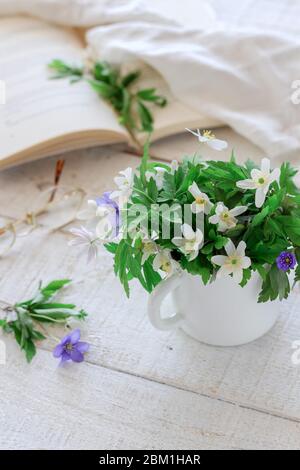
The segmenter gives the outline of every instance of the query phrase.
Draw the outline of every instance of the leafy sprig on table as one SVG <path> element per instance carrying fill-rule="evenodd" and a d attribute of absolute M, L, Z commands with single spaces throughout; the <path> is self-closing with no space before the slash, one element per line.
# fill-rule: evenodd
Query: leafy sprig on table
<path fill-rule="evenodd" d="M 152 133 L 154 121 L 149 104 L 155 105 L 159 107 L 164 107 L 167 103 L 167 99 L 157 93 L 156 88 L 141 89 L 137 91 L 130 88 L 137 82 L 141 75 L 140 71 L 134 71 L 122 76 L 120 70 L 112 66 L 106 62 L 98 62 L 94 63 L 90 70 L 86 71 L 84 67 L 77 67 L 71 66 L 58 59 L 54 59 L 49 65 L 50 70 L 54 72 L 53 79 L 62 79 L 69 78 L 71 83 L 75 83 L 81 80 L 85 80 L 98 95 L 112 106 L 119 118 L 120 124 L 125 127 L 135 142 L 134 131 Z"/>
<path fill-rule="evenodd" d="M 69 318 L 76 318 L 83 321 L 88 314 L 83 310 L 78 310 L 74 304 L 66 304 L 53 301 L 54 296 L 64 287 L 72 282 L 68 279 L 63 280 L 55 280 L 51 282 L 44 287 L 40 284 L 36 295 L 31 299 L 19 302 L 4 309 L 5 317 L 0 321 L 0 325 L 5 333 L 9 333 L 14 335 L 17 342 L 25 354 L 27 361 L 31 362 L 36 353 L 36 342 L 47 339 L 43 332 L 43 324 L 65 324 Z"/>

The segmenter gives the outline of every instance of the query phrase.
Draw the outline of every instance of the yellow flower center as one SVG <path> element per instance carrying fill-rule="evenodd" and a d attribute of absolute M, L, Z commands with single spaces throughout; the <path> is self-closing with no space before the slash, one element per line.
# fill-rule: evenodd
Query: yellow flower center
<path fill-rule="evenodd" d="M 195 198 L 196 203 L 200 205 L 203 205 L 205 202 L 204 198 L 200 196 L 199 196 Z"/>
<path fill-rule="evenodd" d="M 162 270 L 166 272 L 169 272 L 171 267 L 171 265 L 170 261 L 167 261 L 163 263 L 162 266 Z"/>
<path fill-rule="evenodd" d="M 148 252 L 152 251 L 152 243 L 150 242 L 145 242 L 144 241 L 143 246 L 144 251 Z"/>
<path fill-rule="evenodd" d="M 265 179 L 262 177 L 261 176 L 258 180 L 259 184 L 264 184 L 265 183 Z"/>
<path fill-rule="evenodd" d="M 215 139 L 215 135 L 211 132 L 213 131 L 208 130 L 204 130 L 206 131 L 203 131 L 203 137 L 204 137 L 211 140 Z"/>

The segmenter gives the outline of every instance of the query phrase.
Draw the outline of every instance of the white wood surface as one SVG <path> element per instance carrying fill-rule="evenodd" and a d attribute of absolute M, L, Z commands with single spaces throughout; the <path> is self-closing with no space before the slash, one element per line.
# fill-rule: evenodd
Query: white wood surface
<path fill-rule="evenodd" d="M 292 342 L 300 338 L 300 298 L 297 292 L 283 305 L 280 320 L 269 334 L 254 343 L 236 348 L 214 348 L 198 343 L 178 330 L 166 333 L 154 330 L 146 318 L 146 305 L 147 295 L 137 284 L 133 285 L 131 299 L 127 300 L 113 272 L 111 256 L 105 252 L 100 255 L 97 268 L 86 265 L 85 260 L 78 260 L 76 251 L 66 245 L 70 235 L 65 231 L 50 233 L 45 229 L 38 229 L 29 237 L 19 240 L 12 252 L 0 261 L 0 297 L 13 302 L 33 294 L 39 279 L 46 281 L 56 277 L 71 277 L 78 283 L 65 291 L 65 298 L 70 298 L 91 313 L 82 329 L 83 338 L 93 344 L 84 364 L 71 364 L 59 369 L 51 351 L 55 343 L 52 339 L 41 345 L 32 364 L 28 365 L 10 337 L 5 337 L 7 349 L 7 365 L 0 365 L 0 448 L 29 449 L 141 449 L 274 449 L 299 449 L 300 437 L 300 367 L 291 363 Z M 78 152 L 68 156 L 62 183 L 82 186 L 92 195 L 111 188 L 113 176 L 122 168 L 138 165 L 138 159 L 117 148 L 105 148 Z M 55 158 L 45 160 L 0 173 L 0 215 L 20 216 L 31 205 L 45 183 L 51 181 Z M 162 144 L 157 144 L 153 151 L 158 155 L 170 158 L 196 149 L 193 141 L 186 137 L 176 137 Z M 227 130 L 222 130 L 217 134 L 234 140 L 240 158 L 259 157 L 261 152 Z M 57 329 L 51 333 L 56 336 L 63 336 L 64 330 Z"/>

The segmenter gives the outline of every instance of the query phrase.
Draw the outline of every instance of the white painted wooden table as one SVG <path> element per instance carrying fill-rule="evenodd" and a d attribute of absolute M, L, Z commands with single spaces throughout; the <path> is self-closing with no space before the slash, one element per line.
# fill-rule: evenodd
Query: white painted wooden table
<path fill-rule="evenodd" d="M 292 449 L 300 447 L 300 367 L 291 363 L 292 342 L 300 338 L 300 297 L 296 292 L 283 307 L 280 320 L 267 336 L 249 345 L 235 348 L 215 348 L 198 343 L 180 331 L 168 333 L 155 331 L 146 319 L 146 306 L 147 294 L 137 285 L 133 286 L 131 299 L 127 300 L 118 281 L 113 274 L 111 255 L 102 252 L 97 271 L 77 259 L 77 253 L 67 246 L 69 235 L 63 231 L 51 233 L 41 228 L 29 237 L 19 241 L 10 255 L 0 261 L 0 297 L 13 302 L 31 296 L 41 278 L 45 281 L 59 277 L 71 277 L 79 283 L 65 291 L 65 295 L 89 311 L 90 316 L 83 328 L 83 338 L 92 343 L 91 350 L 83 364 L 70 364 L 60 369 L 51 353 L 54 344 L 50 341 L 41 345 L 31 365 L 27 364 L 11 338 L 6 337 L 7 364 L 0 366 L 0 449 L 254 449 Z M 83 186 L 89 193 L 99 193 L 110 188 L 116 172 L 130 165 L 137 165 L 138 159 L 115 148 L 105 148 L 78 152 L 68 156 L 62 182 Z M 0 173 L 0 214 L 20 216 L 36 197 L 44 183 L 51 181 L 55 157 Z M 154 150 L 172 157 L 195 148 L 195 143 L 189 138 L 176 137 Z M 244 158 L 259 156 L 259 151 L 226 129 L 217 134 L 233 137 L 237 148 L 245 149 L 239 156 Z"/>

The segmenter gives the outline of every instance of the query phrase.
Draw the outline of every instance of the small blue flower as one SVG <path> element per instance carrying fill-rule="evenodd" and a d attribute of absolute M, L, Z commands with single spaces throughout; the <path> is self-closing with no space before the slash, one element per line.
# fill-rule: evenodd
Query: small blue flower
<path fill-rule="evenodd" d="M 293 252 L 284 251 L 276 258 L 277 267 L 281 270 L 285 272 L 289 271 L 290 269 L 294 269 L 294 268 L 296 264 L 296 258 Z"/>
<path fill-rule="evenodd" d="M 55 348 L 53 351 L 53 356 L 56 358 L 61 358 L 60 365 L 69 360 L 75 362 L 80 362 L 84 361 L 84 353 L 89 350 L 89 344 L 84 342 L 79 342 L 81 333 L 79 329 L 77 329 L 72 332 L 63 338 L 59 344 Z"/>
<path fill-rule="evenodd" d="M 114 219 L 112 222 L 112 224 L 115 230 L 115 235 L 116 237 L 119 233 L 120 223 L 120 210 L 118 204 L 110 197 L 112 193 L 113 192 L 104 192 L 102 196 L 97 198 L 96 202 L 98 206 L 106 206 L 111 207 L 114 211 Z"/>

